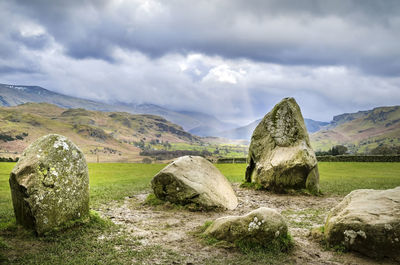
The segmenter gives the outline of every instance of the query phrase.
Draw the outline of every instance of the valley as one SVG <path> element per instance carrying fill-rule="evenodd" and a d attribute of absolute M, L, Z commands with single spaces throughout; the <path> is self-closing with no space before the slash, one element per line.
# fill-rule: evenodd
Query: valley
<path fill-rule="evenodd" d="M 202 155 L 214 160 L 223 157 L 246 157 L 249 142 L 252 134 L 260 119 L 244 126 L 224 122 L 211 115 L 192 111 L 175 111 L 152 104 L 134 104 L 118 103 L 110 104 L 68 96 L 36 86 L 27 86 L 0 84 L 0 123 L 0 157 L 11 158 L 18 157 L 24 148 L 36 138 L 48 133 L 64 134 L 74 140 L 82 148 L 89 162 L 142 162 L 144 158 L 149 158 L 145 162 L 168 161 L 181 155 Z M 323 122 L 305 118 L 305 123 L 310 135 L 311 144 L 315 151 L 326 151 L 336 145 L 345 145 L 351 154 L 368 154 L 376 148 L 396 148 L 400 143 L 400 106 L 378 107 L 371 110 L 343 114 L 334 116 L 331 122 Z"/>
<path fill-rule="evenodd" d="M 0 107 L 0 157 L 18 157 L 27 146 L 37 138 L 50 133 L 60 134 L 68 137 L 81 148 L 89 162 L 143 162 L 144 157 L 151 158 L 147 162 L 170 160 L 185 154 L 212 156 L 245 156 L 247 151 L 246 146 L 238 144 L 221 143 L 213 139 L 214 143 L 198 136 L 188 133 L 180 126 L 172 123 L 159 116 L 144 114 L 132 114 L 124 112 L 107 112 L 86 110 L 81 108 L 75 109 L 68 109 L 45 103 L 26 103 L 15 107 Z"/>

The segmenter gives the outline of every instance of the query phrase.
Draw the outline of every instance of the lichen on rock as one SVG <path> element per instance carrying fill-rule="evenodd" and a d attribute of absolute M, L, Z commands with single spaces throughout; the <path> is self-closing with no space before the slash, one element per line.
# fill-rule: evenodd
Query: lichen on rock
<path fill-rule="evenodd" d="M 356 251 L 371 257 L 392 257 L 400 260 L 400 244 L 399 240 L 400 236 L 400 186 L 394 189 L 384 190 L 361 189 L 353 191 L 344 198 L 337 206 L 332 209 L 328 215 L 324 229 L 324 234 L 327 241 L 331 246 L 341 246 L 351 251 Z"/>
<path fill-rule="evenodd" d="M 200 210 L 211 210 L 216 208 L 223 209 L 235 209 L 238 203 L 237 198 L 229 182 L 214 165 L 204 158 L 197 156 L 182 156 L 168 165 L 152 178 L 151 185 L 154 193 L 159 199 L 177 204 L 186 205 L 193 204 Z"/>
<path fill-rule="evenodd" d="M 287 225 L 283 217 L 276 210 L 264 207 L 261 207 L 243 216 L 229 216 L 218 218 L 204 231 L 204 235 L 217 239 L 237 244 L 264 248 L 268 248 L 273 245 L 275 248 L 282 249 L 287 249 L 291 242 L 285 241 L 290 238 Z"/>
<path fill-rule="evenodd" d="M 23 153 L 20 159 L 11 172 L 9 181 L 10 185 L 14 209 L 17 223 L 29 228 L 33 229 L 39 234 L 45 233 L 54 229 L 68 221 L 84 217 L 89 214 L 89 180 L 87 164 L 82 151 L 66 137 L 54 134 L 50 134 L 42 137 L 33 142 Z"/>
<path fill-rule="evenodd" d="M 306 189 L 315 194 L 319 192 L 319 175 L 316 156 L 311 146 L 306 127 L 299 107 L 293 98 L 285 98 L 272 109 L 262 120 L 256 128 L 253 133 L 249 150 L 249 163 L 247 167 L 245 177 L 247 182 L 254 182 L 259 184 L 265 188 L 276 191 L 281 191 L 287 189 Z"/>

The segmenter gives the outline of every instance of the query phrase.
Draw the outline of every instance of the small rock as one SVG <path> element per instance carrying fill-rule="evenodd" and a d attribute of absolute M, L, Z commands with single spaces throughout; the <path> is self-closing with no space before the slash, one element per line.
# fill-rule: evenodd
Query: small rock
<path fill-rule="evenodd" d="M 246 243 L 255 244 L 264 247 L 268 247 L 272 242 L 280 239 L 281 237 L 286 238 L 288 237 L 288 227 L 283 217 L 276 210 L 264 207 L 261 207 L 243 216 L 229 216 L 216 219 L 206 230 L 203 234 L 216 238 L 216 239 L 231 242 L 238 242 L 238 241 Z"/>

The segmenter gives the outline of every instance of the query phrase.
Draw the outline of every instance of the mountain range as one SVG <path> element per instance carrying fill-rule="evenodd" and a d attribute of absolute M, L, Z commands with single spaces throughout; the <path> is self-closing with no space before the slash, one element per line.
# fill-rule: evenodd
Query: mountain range
<path fill-rule="evenodd" d="M 394 146 L 400 145 L 400 106 L 390 106 L 386 107 L 378 107 L 371 110 L 361 111 L 354 113 L 346 113 L 334 117 L 331 123 L 320 130 L 310 135 L 311 142 L 315 150 L 320 150 L 325 151 L 334 145 L 340 144 L 348 147 L 352 153 L 367 153 L 377 146 L 385 145 Z"/>
<path fill-rule="evenodd" d="M 142 147 L 150 142 L 160 145 L 173 143 L 196 144 L 203 143 L 200 138 L 187 132 L 181 127 L 159 116 L 144 114 L 132 114 L 124 112 L 115 112 L 93 111 L 80 108 L 75 109 L 63 108 L 47 103 L 26 103 L 11 107 L 0 107 L 0 156 L 18 155 L 32 142 L 39 137 L 51 133 L 61 134 L 67 136 L 82 149 L 88 161 L 94 162 L 99 154 L 102 162 L 139 162 L 144 158 L 139 155 L 141 144 Z"/>
<path fill-rule="evenodd" d="M 400 106 L 390 106 L 388 107 L 378 107 L 371 110 L 361 111 L 354 113 L 345 113 L 340 115 L 334 116 L 331 122 L 322 122 L 309 119 L 304 119 L 307 128 L 310 134 L 311 143 L 315 151 L 326 151 L 335 145 L 346 145 L 351 153 L 368 153 L 374 148 L 381 145 L 386 145 L 393 146 L 400 145 Z M 250 140 L 254 130 L 261 120 L 259 119 L 245 126 L 223 132 L 218 136 L 234 139 L 246 139 Z"/>
<path fill-rule="evenodd" d="M 200 136 L 207 136 L 209 131 L 220 131 L 224 128 L 231 129 L 237 127 L 237 125 L 223 122 L 213 116 L 198 112 L 180 111 L 175 111 L 152 104 L 132 104 L 120 103 L 108 104 L 101 102 L 74 97 L 54 92 L 38 86 L 11 85 L 7 84 L 0 84 L 0 106 L 14 106 L 28 102 L 39 103 L 43 102 L 53 104 L 63 108 L 84 108 L 88 110 L 105 111 L 110 111 L 127 112 L 135 114 L 148 114 L 157 115 L 183 127 L 184 130 L 195 133 Z"/>
<path fill-rule="evenodd" d="M 208 136 L 221 137 L 229 139 L 241 139 L 250 140 L 253 131 L 260 119 L 242 127 L 238 127 L 237 125 L 220 121 L 214 116 L 198 112 L 172 110 L 152 104 L 130 104 L 120 103 L 108 104 L 69 96 L 53 92 L 38 86 L 27 86 L 0 84 L 0 106 L 15 106 L 29 102 L 44 102 L 56 105 L 61 108 L 68 109 L 82 108 L 95 111 L 120 112 L 139 114 L 148 114 L 161 116 L 193 137 L 200 136 Z M 324 122 L 305 119 L 305 123 L 310 135 L 311 142 L 316 151 L 325 151 L 337 144 L 345 145 L 353 152 L 366 152 L 379 145 L 398 145 L 400 141 L 400 105 L 390 107 L 380 107 L 369 110 L 343 114 L 334 116 L 331 122 Z"/>

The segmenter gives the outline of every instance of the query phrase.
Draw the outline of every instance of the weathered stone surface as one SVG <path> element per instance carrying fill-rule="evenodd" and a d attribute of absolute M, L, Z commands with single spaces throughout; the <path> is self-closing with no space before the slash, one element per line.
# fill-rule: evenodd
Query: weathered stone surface
<path fill-rule="evenodd" d="M 287 238 L 288 229 L 284 219 L 276 210 L 264 207 L 261 207 L 243 216 L 229 216 L 216 219 L 206 230 L 204 234 L 220 240 L 224 240 L 230 242 L 246 242 L 263 246 L 268 246 L 273 240 L 278 240 L 282 237 Z"/>
<path fill-rule="evenodd" d="M 246 172 L 246 181 L 257 183 L 268 189 L 279 191 L 287 189 L 301 189 L 305 188 L 314 193 L 319 192 L 319 176 L 316 156 L 310 144 L 308 133 L 299 107 L 293 98 L 285 98 L 272 109 L 262 120 L 256 128 L 253 133 L 249 150 L 249 163 Z"/>
<path fill-rule="evenodd" d="M 46 136 L 39 138 L 26 149 L 12 171 L 9 180 L 16 219 L 18 224 L 34 229 L 38 234 L 42 234 L 46 232 L 50 231 L 68 221 L 87 216 L 89 212 L 89 179 L 86 161 L 83 154 L 78 147 L 65 137 L 60 135 L 51 134 Z"/>
<path fill-rule="evenodd" d="M 348 249 L 356 251 L 371 257 L 382 257 L 386 256 L 395 258 L 400 261 L 400 186 L 394 189 L 384 190 L 378 190 L 366 189 L 356 190 L 347 195 L 338 205 L 331 210 L 327 218 L 324 230 L 325 237 L 329 244 L 333 246 L 342 245 Z"/>
<path fill-rule="evenodd" d="M 212 163 L 202 157 L 196 156 L 183 156 L 174 161 L 163 169 L 152 179 L 151 184 L 155 194 L 159 199 L 182 205 L 190 204 L 194 204 L 203 209 L 220 208 L 232 209 L 236 208 L 238 201 L 236 196 L 229 182 Z"/>

